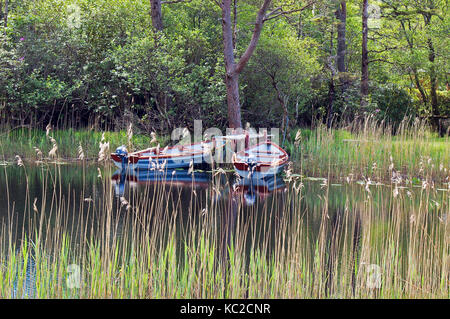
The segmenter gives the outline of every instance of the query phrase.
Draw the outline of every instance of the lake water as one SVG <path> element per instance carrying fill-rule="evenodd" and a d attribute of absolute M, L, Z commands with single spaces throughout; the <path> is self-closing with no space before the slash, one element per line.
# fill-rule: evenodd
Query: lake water
<path fill-rule="evenodd" d="M 357 212 L 367 206 L 368 200 L 375 214 L 380 210 L 380 222 L 384 222 L 392 208 L 395 197 L 399 196 L 403 199 L 402 210 L 407 214 L 422 205 L 429 205 L 429 212 L 445 220 L 448 216 L 448 191 L 446 185 L 436 186 L 426 194 L 420 185 L 411 185 L 398 188 L 399 195 L 393 195 L 394 189 L 392 185 L 368 185 L 364 182 L 336 183 L 322 179 L 308 179 L 286 182 L 280 177 L 268 179 L 263 182 L 240 179 L 231 173 L 214 173 L 199 171 L 190 174 L 186 171 L 122 173 L 111 166 L 48 165 L 4 166 L 0 171 L 0 230 L 12 235 L 12 240 L 16 242 L 36 231 L 38 215 L 44 214 L 50 225 L 62 224 L 73 233 L 72 237 L 77 240 L 77 234 L 83 231 L 82 223 L 101 224 L 107 209 L 116 212 L 114 216 L 117 220 L 117 236 L 129 232 L 128 216 L 135 214 L 150 216 L 172 215 L 164 218 L 176 218 L 184 230 L 200 222 L 201 216 L 215 210 L 219 217 L 216 227 L 220 229 L 224 253 L 237 223 L 247 223 L 255 235 L 251 240 L 266 241 L 271 245 L 275 245 L 275 225 L 281 214 L 296 211 L 304 220 L 312 243 L 317 237 L 324 220 L 329 226 L 327 234 L 331 241 L 335 227 L 341 223 L 346 211 L 350 211 L 351 218 L 359 218 Z M 355 241 L 361 234 L 355 228 Z M 353 222 L 357 229 L 361 221 Z M 97 231 L 94 225 L 90 231 Z M 32 286 L 32 278 L 27 285 Z"/>

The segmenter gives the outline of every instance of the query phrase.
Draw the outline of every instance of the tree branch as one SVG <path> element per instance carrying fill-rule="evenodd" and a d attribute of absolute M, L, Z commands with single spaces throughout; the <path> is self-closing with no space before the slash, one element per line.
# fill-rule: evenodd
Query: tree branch
<path fill-rule="evenodd" d="M 170 1 L 161 1 L 161 4 L 168 4 L 183 3 L 192 2 L 192 0 L 172 0 Z"/>
<path fill-rule="evenodd" d="M 219 2 L 218 0 L 211 0 L 214 1 L 221 9 L 222 7 L 222 6 Z"/>
<path fill-rule="evenodd" d="M 293 13 L 300 12 L 308 8 L 316 2 L 318 0 L 313 0 L 315 1 L 311 1 L 303 7 L 298 9 L 287 10 L 283 10 L 282 7 L 277 7 L 277 8 L 273 10 L 264 17 L 264 22 L 270 20 L 277 18 L 282 15 L 287 15 Z"/>
<path fill-rule="evenodd" d="M 248 46 L 246 50 L 240 59 L 234 71 L 238 75 L 243 69 L 252 55 L 255 49 L 261 33 L 264 22 L 264 18 L 266 14 L 268 8 L 272 0 L 265 0 L 258 12 L 252 37 Z"/>
<path fill-rule="evenodd" d="M 396 64 L 394 62 L 379 58 L 380 59 L 377 59 L 369 60 L 368 63 L 377 62 L 383 62 L 394 65 Z"/>

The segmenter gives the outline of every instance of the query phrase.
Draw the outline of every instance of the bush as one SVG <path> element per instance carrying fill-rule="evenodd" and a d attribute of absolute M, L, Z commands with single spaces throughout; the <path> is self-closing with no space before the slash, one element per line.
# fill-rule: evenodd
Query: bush
<path fill-rule="evenodd" d="M 401 121 L 407 116 L 412 117 L 416 116 L 417 112 L 412 102 L 410 95 L 403 89 L 391 84 L 388 85 L 378 86 L 373 89 L 371 96 L 371 102 L 369 107 L 370 111 L 374 114 L 376 119 L 380 121 L 384 121 L 396 130 Z"/>

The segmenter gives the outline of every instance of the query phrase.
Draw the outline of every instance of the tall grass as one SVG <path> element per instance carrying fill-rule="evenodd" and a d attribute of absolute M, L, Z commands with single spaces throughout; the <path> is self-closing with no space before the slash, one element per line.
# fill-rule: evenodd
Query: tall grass
<path fill-rule="evenodd" d="M 395 135 L 392 134 L 393 128 L 377 122 L 369 117 L 364 122 L 339 129 L 328 129 L 323 125 L 319 125 L 315 130 L 301 129 L 296 142 L 295 137 L 298 130 L 293 130 L 289 141 L 285 147 L 289 151 L 297 169 L 301 169 L 305 175 L 323 177 L 331 174 L 333 178 L 343 180 L 349 178 L 357 179 L 368 178 L 382 182 L 389 181 L 392 175 L 392 169 L 412 181 L 425 178 L 425 167 L 428 174 L 428 178 L 438 183 L 446 182 L 449 175 L 450 165 L 450 143 L 449 136 L 439 138 L 436 133 L 431 133 L 425 122 L 405 119 L 398 128 Z"/>
<path fill-rule="evenodd" d="M 193 186 L 188 199 L 182 195 L 175 184 L 158 183 L 137 188 L 128 187 L 122 196 L 117 197 L 110 177 L 113 169 L 109 162 L 99 164 L 98 178 L 100 187 L 89 190 L 87 185 L 80 190 L 65 189 L 62 185 L 65 177 L 57 163 L 43 161 L 40 168 L 41 195 L 34 200 L 27 186 L 23 215 L 19 221 L 13 195 L 8 188 L 8 169 L 4 168 L 8 203 L 7 217 L 0 225 L 0 298 L 308 298 L 449 298 L 449 214 L 450 206 L 448 181 L 438 187 L 430 181 L 437 169 L 427 162 L 421 167 L 419 163 L 404 165 L 407 176 L 417 175 L 409 169 L 421 168 L 422 183 L 416 187 L 396 175 L 383 185 L 372 184 L 367 178 L 360 186 L 355 179 L 347 179 L 345 185 L 333 186 L 333 176 L 340 176 L 342 167 L 331 165 L 333 158 L 362 169 L 368 164 L 371 168 L 374 156 L 381 161 L 377 165 L 378 176 L 391 176 L 400 163 L 394 161 L 394 167 L 382 160 L 397 155 L 376 150 L 375 141 L 362 145 L 357 159 L 346 157 L 351 147 L 341 154 L 319 148 L 327 145 L 338 133 L 319 128 L 312 141 L 302 142 L 300 156 L 286 174 L 287 191 L 274 193 L 272 200 L 260 201 L 250 207 L 245 206 L 240 195 L 233 192 L 233 177 L 215 170 L 207 191 L 202 192 Z M 306 196 L 306 187 L 311 187 L 297 170 L 308 168 L 319 170 L 326 178 L 313 198 Z M 395 137 L 361 131 L 355 134 L 359 139 L 376 137 L 398 145 L 405 154 L 414 150 Z M 338 210 L 331 207 L 332 196 L 331 187 L 342 187 L 343 202 Z M 88 168 L 83 164 L 80 169 L 85 186 L 93 178 L 87 174 Z M 436 151 L 435 163 L 440 160 L 448 165 L 448 155 Z M 406 132 L 419 144 L 428 145 L 424 138 Z M 305 154 L 317 156 L 314 167 Z M 27 177 L 29 167 L 25 164 L 20 168 Z"/>
<path fill-rule="evenodd" d="M 130 141 L 125 130 L 116 132 L 101 132 L 87 129 L 77 130 L 68 128 L 63 130 L 56 130 L 52 131 L 52 135 L 58 142 L 59 160 L 76 160 L 79 158 L 78 149 L 79 145 L 83 148 L 86 160 L 96 161 L 98 152 L 98 145 L 102 138 L 102 134 L 110 143 L 111 149 L 114 149 L 121 145 L 131 145 L 133 150 L 147 148 L 152 141 L 152 137 L 142 134 L 135 134 Z M 1 153 L 3 161 L 13 161 L 16 155 L 20 155 L 24 160 L 31 161 L 41 160 L 46 158 L 48 153 L 52 148 L 52 144 L 44 130 L 20 127 L 7 130 L 0 133 L 2 150 Z M 166 137 L 158 137 L 157 141 L 162 145 L 166 145 L 169 139 Z M 41 150 L 42 154 L 37 154 L 37 150 Z"/>

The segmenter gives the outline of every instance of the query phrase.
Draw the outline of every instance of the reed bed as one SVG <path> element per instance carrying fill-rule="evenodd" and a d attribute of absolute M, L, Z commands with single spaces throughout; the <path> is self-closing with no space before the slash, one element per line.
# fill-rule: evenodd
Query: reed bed
<path fill-rule="evenodd" d="M 423 146 L 435 165 L 403 161 L 388 147 L 383 152 L 368 144 L 359 153 L 368 154 L 349 161 L 361 161 L 358 167 L 372 166 L 373 157 L 385 160 L 391 156 L 396 159 L 379 162 L 376 171 L 380 179 L 384 176 L 391 177 L 383 186 L 368 179 L 344 179 L 345 183 L 335 186 L 333 176 L 341 175 L 331 163 L 333 157 L 344 162 L 345 158 L 321 147 L 337 134 L 320 127 L 315 137 L 317 149 L 313 152 L 311 142 L 298 143 L 300 154 L 285 172 L 286 190 L 272 194 L 271 198 L 249 206 L 243 204 L 242 194 L 234 193 L 233 183 L 236 177 L 228 175 L 219 169 L 213 170 L 211 183 L 205 191 L 196 188 L 195 180 L 187 199 L 177 185 L 164 183 L 147 184 L 137 187 L 131 183 L 119 197 L 115 192 L 115 182 L 110 179 L 113 169 L 108 161 L 96 163 L 95 177 L 84 161 L 79 169 L 84 186 L 77 190 L 64 186 L 65 175 L 57 163 L 43 161 L 39 165 L 41 192 L 36 198 L 26 186 L 24 211 L 19 213 L 9 187 L 8 169 L 4 167 L 7 202 L 7 217 L 0 223 L 0 297 L 5 298 L 448 298 L 450 274 L 450 234 L 449 230 L 450 192 L 448 178 L 441 184 L 435 183 L 437 162 L 448 164 L 448 153 Z M 400 137 L 384 136 L 379 131 L 353 133 L 359 138 L 377 138 L 399 144 L 400 152 L 407 153 L 430 142 L 424 136 L 404 131 Z M 313 196 L 307 196 L 307 188 L 312 186 L 302 174 L 309 164 L 302 155 L 321 154 L 326 159 L 315 159 L 324 179 L 314 184 L 318 189 Z M 341 204 L 338 209 L 331 207 L 334 187 L 342 187 Z M 401 167 L 408 175 L 420 179 L 420 185 L 416 185 L 396 172 Z M 18 157 L 17 162 L 27 185 L 29 169 Z M 401 136 L 416 138 L 414 147 L 402 144 Z M 106 142 L 100 142 L 100 152 L 107 152 Z M 422 172 L 408 171 L 420 167 Z"/>
<path fill-rule="evenodd" d="M 290 153 L 297 170 L 301 169 L 306 176 L 324 177 L 329 175 L 335 179 L 344 180 L 348 178 L 357 179 L 369 178 L 373 181 L 388 182 L 391 178 L 393 169 L 411 182 L 417 182 L 425 177 L 425 170 L 429 178 L 438 183 L 448 182 L 450 164 L 449 135 L 440 138 L 436 133 L 430 133 L 429 127 L 424 121 L 404 119 L 393 135 L 393 127 L 373 120 L 370 116 L 364 122 L 352 124 L 338 129 L 329 129 L 322 125 L 313 130 L 305 129 L 291 132 L 291 136 L 285 146 Z"/>

